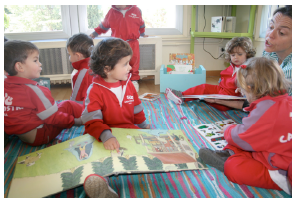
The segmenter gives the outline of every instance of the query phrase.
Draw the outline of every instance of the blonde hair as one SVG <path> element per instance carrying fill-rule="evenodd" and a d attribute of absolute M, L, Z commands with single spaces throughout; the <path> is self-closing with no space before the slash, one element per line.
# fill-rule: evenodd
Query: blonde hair
<path fill-rule="evenodd" d="M 247 37 L 234 37 L 226 44 L 225 49 L 225 59 L 228 63 L 229 62 L 231 61 L 230 54 L 234 53 L 234 49 L 239 47 L 245 51 L 247 59 L 255 56 L 256 52 L 254 48 L 253 47 L 251 39 Z"/>
<path fill-rule="evenodd" d="M 258 99 L 267 95 L 273 97 L 283 95 L 288 92 L 287 91 L 290 85 L 290 81 L 287 80 L 282 70 L 278 64 L 277 61 L 273 60 L 263 57 L 255 57 L 248 60 L 243 64 L 247 66 L 245 68 L 241 67 L 237 73 L 237 86 L 249 93 L 256 99 Z"/>

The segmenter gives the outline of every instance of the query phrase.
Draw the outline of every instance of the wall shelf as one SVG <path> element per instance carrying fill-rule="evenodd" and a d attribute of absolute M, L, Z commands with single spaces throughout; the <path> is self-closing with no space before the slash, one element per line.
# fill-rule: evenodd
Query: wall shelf
<path fill-rule="evenodd" d="M 196 32 L 191 30 L 196 30 L 195 29 L 195 24 L 196 16 L 195 18 L 196 12 L 196 5 L 193 5 L 192 8 L 192 12 L 191 17 L 192 15 L 191 24 L 191 29 L 190 35 L 191 33 L 190 48 L 190 53 L 194 53 L 194 38 L 196 37 L 215 38 L 227 38 L 225 39 L 236 37 L 249 37 L 252 41 L 253 36 L 253 32 L 254 26 L 255 17 L 256 5 L 251 5 L 250 10 L 250 16 L 248 28 L 248 32 L 246 33 L 232 33 L 208 32 Z M 236 5 L 232 5 L 232 16 L 236 16 Z"/>

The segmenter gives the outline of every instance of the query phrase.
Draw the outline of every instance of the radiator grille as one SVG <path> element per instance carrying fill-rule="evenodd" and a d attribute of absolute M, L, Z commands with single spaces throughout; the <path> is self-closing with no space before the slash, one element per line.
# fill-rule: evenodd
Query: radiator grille
<path fill-rule="evenodd" d="M 49 48 L 47 49 L 40 49 L 39 59 L 42 64 L 42 70 L 41 75 L 45 75 L 64 74 L 72 74 L 70 73 L 74 70 L 73 69 L 70 62 L 69 61 L 69 56 L 66 52 L 65 48 Z"/>
<path fill-rule="evenodd" d="M 155 70 L 155 45 L 153 44 L 144 44 L 139 46 L 140 48 L 140 65 L 139 70 Z"/>

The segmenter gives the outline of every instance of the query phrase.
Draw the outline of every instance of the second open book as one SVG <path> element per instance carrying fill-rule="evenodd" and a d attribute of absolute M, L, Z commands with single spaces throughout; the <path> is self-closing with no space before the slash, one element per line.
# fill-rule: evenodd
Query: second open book
<path fill-rule="evenodd" d="M 246 100 L 246 98 L 245 97 L 241 97 L 229 95 L 215 94 L 208 94 L 204 95 L 183 95 L 182 98 L 197 98 L 202 99 L 209 98 L 220 99 L 235 100 Z"/>

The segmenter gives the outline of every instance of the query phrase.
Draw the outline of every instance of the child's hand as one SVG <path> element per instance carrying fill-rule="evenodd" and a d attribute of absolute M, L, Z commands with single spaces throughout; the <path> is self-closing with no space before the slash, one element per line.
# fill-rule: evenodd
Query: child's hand
<path fill-rule="evenodd" d="M 96 37 L 91 33 L 89 36 L 93 39 Z"/>
<path fill-rule="evenodd" d="M 149 37 L 148 36 L 148 35 L 144 35 L 143 38 Z"/>
<path fill-rule="evenodd" d="M 118 154 L 120 152 L 119 149 L 120 145 L 116 138 L 111 138 L 109 139 L 103 143 L 105 149 L 108 150 L 116 150 Z"/>
<path fill-rule="evenodd" d="M 77 126 L 83 125 L 81 117 L 79 118 L 74 118 L 74 123 L 75 121 L 74 125 Z"/>
<path fill-rule="evenodd" d="M 145 128 L 146 129 L 150 129 L 150 124 L 147 124 Z"/>
<path fill-rule="evenodd" d="M 206 102 L 213 103 L 221 103 L 221 100 L 212 98 L 204 98 L 205 103 Z"/>
<path fill-rule="evenodd" d="M 223 127 L 222 128 L 220 132 L 222 135 L 226 129 L 227 128 L 231 125 L 233 124 L 229 124 Z"/>
<path fill-rule="evenodd" d="M 237 92 L 242 93 L 241 90 L 241 88 L 237 88 L 235 91 L 235 93 L 239 93 Z"/>

